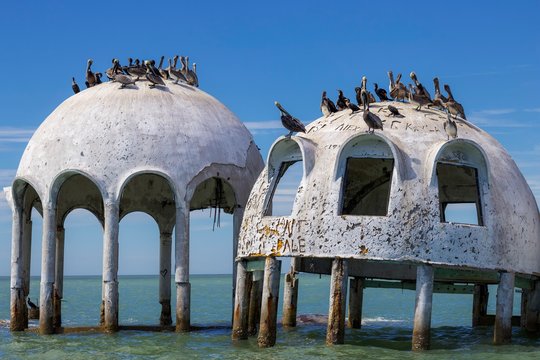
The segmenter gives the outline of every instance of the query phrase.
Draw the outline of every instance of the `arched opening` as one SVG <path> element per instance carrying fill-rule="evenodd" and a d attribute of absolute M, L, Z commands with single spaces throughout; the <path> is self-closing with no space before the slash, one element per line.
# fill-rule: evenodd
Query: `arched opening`
<path fill-rule="evenodd" d="M 482 190 L 488 181 L 486 160 L 481 150 L 474 144 L 468 141 L 460 140 L 454 140 L 444 145 L 440 150 L 436 158 L 436 166 L 435 170 L 438 190 L 440 215 L 441 222 L 452 223 L 459 223 L 483 226 L 482 195 Z"/>
<path fill-rule="evenodd" d="M 119 313 L 119 322 L 126 325 L 141 324 L 156 324 L 159 304 L 161 305 L 160 325 L 172 325 L 171 308 L 171 275 L 175 273 L 172 267 L 172 234 L 176 219 L 176 209 L 174 192 L 169 182 L 164 176 L 153 173 L 140 173 L 133 176 L 126 182 L 121 191 L 119 206 L 119 213 L 121 221 L 119 235 L 119 267 L 121 295 L 119 299 L 120 308 Z M 133 291 L 157 295 L 151 296 L 136 297 L 141 300 L 133 304 Z M 152 315 L 147 309 L 156 307 L 156 315 Z"/>
<path fill-rule="evenodd" d="M 349 141 L 342 150 L 339 158 L 337 176 L 342 178 L 339 211 L 339 215 L 374 216 L 386 216 L 388 211 L 394 168 L 394 157 L 391 148 L 385 140 L 375 135 L 360 135 Z"/>
<path fill-rule="evenodd" d="M 304 166 L 303 155 L 300 146 L 294 140 L 286 138 L 281 140 L 272 147 L 268 161 L 268 173 L 270 186 L 267 195 L 264 207 L 264 216 L 290 216 L 293 210 L 294 204 L 298 195 L 301 190 L 302 182 L 304 175 Z"/>

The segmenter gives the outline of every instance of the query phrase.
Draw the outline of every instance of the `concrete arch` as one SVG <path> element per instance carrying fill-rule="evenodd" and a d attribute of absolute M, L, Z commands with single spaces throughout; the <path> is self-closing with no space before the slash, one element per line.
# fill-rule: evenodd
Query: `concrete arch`
<path fill-rule="evenodd" d="M 77 169 L 66 169 L 57 174 L 54 178 L 51 184 L 49 194 L 49 199 L 57 199 L 58 193 L 64 183 L 74 175 L 79 175 L 83 177 L 92 182 L 94 186 L 98 189 L 102 199 L 105 199 L 106 191 L 105 186 L 91 176 L 91 175 L 84 171 Z"/>
<path fill-rule="evenodd" d="M 127 184 L 134 178 L 140 175 L 149 174 L 160 176 L 166 180 L 173 193 L 176 202 L 181 197 L 175 182 L 171 177 L 171 176 L 164 171 L 160 169 L 136 169 L 136 170 L 123 177 L 119 182 L 119 187 L 115 191 L 114 202 L 119 203 L 123 192 Z"/>
<path fill-rule="evenodd" d="M 30 188 L 34 191 L 38 198 L 40 203 L 44 202 L 43 201 L 43 196 L 30 180 L 23 177 L 16 177 L 12 184 L 11 189 L 11 198 L 12 204 L 10 204 L 13 208 L 20 207 L 24 207 L 25 203 L 25 196 L 27 193 L 28 188 Z M 34 202 L 32 200 L 32 205 Z"/>
<path fill-rule="evenodd" d="M 218 190 L 218 185 L 221 181 L 223 188 L 223 197 L 217 201 L 221 203 L 221 200 L 225 200 L 224 206 L 218 206 L 221 208 L 227 213 L 232 214 L 235 208 L 238 204 L 235 188 L 228 180 L 219 174 L 218 176 L 207 176 L 202 180 L 197 182 L 197 184 L 191 193 L 188 203 L 190 206 L 190 211 L 193 210 L 216 207 L 213 203 L 208 203 L 208 205 L 204 206 L 205 199 L 217 199 L 216 193 Z"/>
<path fill-rule="evenodd" d="M 299 137 L 288 137 L 282 136 L 273 143 L 269 151 L 267 159 L 268 169 L 268 174 L 269 180 L 274 174 L 274 173 L 279 167 L 282 162 L 286 161 L 303 160 L 303 179 L 308 176 L 313 168 L 315 160 L 315 148 L 310 140 Z"/>

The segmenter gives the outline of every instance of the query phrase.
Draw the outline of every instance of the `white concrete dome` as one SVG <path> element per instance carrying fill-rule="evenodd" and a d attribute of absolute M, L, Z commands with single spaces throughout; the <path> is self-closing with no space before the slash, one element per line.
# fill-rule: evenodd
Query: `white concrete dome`
<path fill-rule="evenodd" d="M 316 120 L 307 126 L 307 132 L 290 138 L 279 137 L 270 149 L 267 165 L 255 185 L 247 205 L 241 233 L 238 253 L 240 258 L 274 255 L 304 258 L 340 258 L 404 263 L 426 263 L 475 269 L 505 270 L 528 274 L 540 274 L 540 217 L 534 196 L 512 158 L 494 138 L 466 120 L 456 119 L 459 137 L 449 140 L 443 126 L 447 118 L 445 113 L 432 109 L 415 110 L 413 104 L 392 102 L 404 117 L 392 117 L 386 109 L 387 103 L 375 103 L 370 109 L 384 121 L 384 131 L 377 130 L 369 135 L 361 113 L 353 114 L 346 110 Z M 303 173 L 301 180 L 294 187 L 294 202 L 289 214 L 272 217 L 272 200 L 281 176 L 295 161 L 302 161 Z M 477 219 L 469 224 L 449 220 L 451 211 L 457 203 L 474 210 Z M 385 278 L 382 270 L 375 275 Z M 296 268 L 305 271 L 305 265 Z"/>

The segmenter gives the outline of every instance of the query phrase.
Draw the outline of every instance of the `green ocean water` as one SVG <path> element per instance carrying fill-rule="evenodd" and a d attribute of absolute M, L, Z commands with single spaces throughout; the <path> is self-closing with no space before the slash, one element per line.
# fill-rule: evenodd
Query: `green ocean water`
<path fill-rule="evenodd" d="M 415 291 L 392 289 L 366 289 L 364 294 L 363 325 L 361 330 L 346 329 L 346 345 L 328 347 L 324 345 L 326 329 L 324 322 L 301 323 L 294 329 L 288 330 L 278 327 L 276 347 L 268 349 L 258 349 L 255 337 L 235 344 L 230 340 L 231 302 L 231 275 L 192 275 L 192 324 L 218 327 L 211 330 L 201 330 L 185 334 L 132 331 L 124 331 L 114 334 L 88 333 L 42 336 L 32 333 L 13 334 L 9 332 L 9 278 L 0 278 L 0 359 L 237 359 L 308 359 L 331 358 L 394 359 L 540 359 L 540 337 L 531 337 L 518 328 L 514 328 L 512 345 L 492 346 L 492 327 L 471 328 L 472 295 L 434 294 L 432 322 L 432 351 L 421 353 L 410 352 Z M 154 325 L 158 323 L 160 310 L 158 299 L 158 276 L 126 276 L 120 278 L 120 324 L 137 324 Z M 66 277 L 64 283 L 63 322 L 65 326 L 97 325 L 99 319 L 99 307 L 101 295 L 101 277 Z M 329 277 L 301 274 L 298 313 L 323 320 L 328 310 Z M 36 302 L 39 286 L 39 278 L 32 278 L 30 297 Z M 494 313 L 496 288 L 490 290 L 489 313 Z M 513 313 L 518 314 L 520 295 L 516 294 Z M 37 322 L 33 321 L 30 326 L 36 326 Z"/>

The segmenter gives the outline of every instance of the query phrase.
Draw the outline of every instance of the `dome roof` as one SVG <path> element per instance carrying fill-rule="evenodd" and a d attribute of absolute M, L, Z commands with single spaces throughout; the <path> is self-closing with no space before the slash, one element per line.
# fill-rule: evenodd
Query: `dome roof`
<path fill-rule="evenodd" d="M 516 165 L 504 148 L 492 136 L 465 120 L 457 118 L 458 138 L 448 138 L 443 125 L 448 118 L 444 112 L 432 109 L 415 110 L 413 104 L 392 102 L 404 117 L 392 117 L 383 103 L 373 103 L 370 110 L 383 120 L 384 130 L 368 134 L 361 112 L 354 114 L 346 110 L 316 120 L 307 126 L 307 132 L 290 138 L 281 137 L 272 145 L 266 166 L 255 184 L 247 205 L 239 243 L 238 257 L 249 257 L 267 255 L 324 258 L 340 257 L 344 258 L 406 262 L 421 262 L 473 268 L 510 270 L 526 273 L 540 273 L 540 217 L 534 196 Z M 287 192 L 295 194 L 292 209 L 287 216 L 272 216 L 272 198 L 281 176 L 291 163 L 302 159 L 303 179 Z M 474 203 L 478 224 L 464 224 L 445 219 L 447 209 L 455 203 L 467 204 Z"/>
<path fill-rule="evenodd" d="M 184 196 L 185 186 L 204 169 L 215 164 L 222 164 L 244 169 L 255 178 L 262 165 L 262 160 L 249 132 L 233 113 L 213 97 L 194 87 L 168 82 L 166 87 L 149 88 L 142 80 L 136 86 L 120 89 L 119 84 L 108 82 L 85 90 L 67 99 L 52 112 L 36 131 L 23 154 L 17 173 L 17 178 L 29 182 L 43 199 L 48 199 L 51 188 L 61 174 L 71 171 L 83 174 L 94 181 L 103 193 L 118 194 L 125 181 L 132 175 L 142 171 L 161 173 L 176 186 L 176 196 Z"/>

